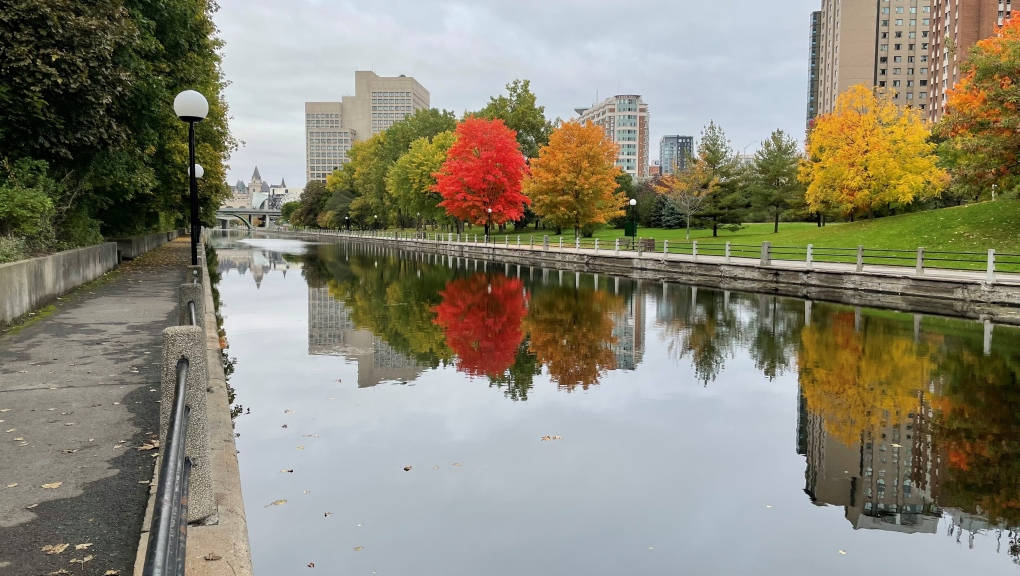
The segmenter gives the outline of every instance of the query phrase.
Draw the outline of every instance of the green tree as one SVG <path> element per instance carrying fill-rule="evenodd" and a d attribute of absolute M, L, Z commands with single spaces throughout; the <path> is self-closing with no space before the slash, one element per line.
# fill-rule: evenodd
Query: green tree
<path fill-rule="evenodd" d="M 709 219 L 712 224 L 713 237 L 717 236 L 720 224 L 728 224 L 739 225 L 749 203 L 748 199 L 740 188 L 738 175 L 740 166 L 738 159 L 722 127 L 711 121 L 702 131 L 698 147 L 698 158 L 718 184 L 711 192 L 706 195 L 700 212 L 703 217 Z"/>
<path fill-rule="evenodd" d="M 546 119 L 544 106 L 538 106 L 535 95 L 530 91 L 530 80 L 517 79 L 506 85 L 507 94 L 491 97 L 489 102 L 476 116 L 488 119 L 502 119 L 505 125 L 515 131 L 522 151 L 529 158 L 537 157 L 542 146 L 547 145 L 554 126 Z"/>
<path fill-rule="evenodd" d="M 411 143 L 409 150 L 392 165 L 387 174 L 387 191 L 397 206 L 403 213 L 432 222 L 445 218 L 446 213 L 439 205 L 443 197 L 433 190 L 436 180 L 434 174 L 440 170 L 446 158 L 446 153 L 456 140 L 455 134 L 450 130 L 435 135 L 431 140 L 425 137 L 420 138 Z"/>
<path fill-rule="evenodd" d="M 325 184 L 319 181 L 309 181 L 306 185 L 300 200 L 300 204 L 294 211 L 291 217 L 291 223 L 295 225 L 308 227 L 317 226 L 317 220 L 320 213 L 324 211 L 325 205 L 330 196 L 329 192 L 326 188 Z"/>
<path fill-rule="evenodd" d="M 301 204 L 298 200 L 286 203 L 281 206 L 281 220 L 287 222 L 291 222 L 292 216 Z"/>
<path fill-rule="evenodd" d="M 768 211 L 774 222 L 774 233 L 778 233 L 781 215 L 786 211 L 800 207 L 804 202 L 804 189 L 797 176 L 800 157 L 796 142 L 781 130 L 776 130 L 762 144 L 749 168 L 749 184 L 753 206 L 759 209 Z"/>

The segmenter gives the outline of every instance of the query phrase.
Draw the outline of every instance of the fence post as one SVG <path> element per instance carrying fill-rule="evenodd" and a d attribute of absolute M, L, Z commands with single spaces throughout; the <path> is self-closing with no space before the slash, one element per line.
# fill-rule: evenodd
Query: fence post
<path fill-rule="evenodd" d="M 580 249 L 580 244 L 581 242 L 580 237 L 575 237 L 575 249 Z"/>
<path fill-rule="evenodd" d="M 206 411 L 208 379 L 206 343 L 203 329 L 196 326 L 174 326 L 163 330 L 163 346 L 160 413 L 159 425 L 161 447 L 167 446 L 167 432 L 172 415 L 177 379 L 177 363 L 183 357 L 187 358 L 189 364 L 186 382 L 185 400 L 190 409 L 189 425 L 183 436 L 186 456 L 192 460 L 192 467 L 189 485 L 188 520 L 194 523 L 215 513 L 215 504 L 212 486 L 208 424 Z"/>
<path fill-rule="evenodd" d="M 533 249 L 534 247 L 534 234 L 530 235 L 530 248 Z"/>
<path fill-rule="evenodd" d="M 549 248 L 549 239 L 548 235 L 543 235 L 543 248 L 546 250 L 550 249 Z"/>
<path fill-rule="evenodd" d="M 634 241 L 636 245 L 636 249 L 638 257 L 644 256 L 643 255 L 643 247 L 639 240 L 635 235 L 634 240 Z"/>
<path fill-rule="evenodd" d="M 615 253 L 618 254 L 619 254 L 620 248 L 620 240 L 621 239 L 617 238 L 615 240 Z"/>
<path fill-rule="evenodd" d="M 856 262 L 856 272 L 862 272 L 864 264 L 863 259 L 863 246 L 858 245 L 857 249 Z"/>
<path fill-rule="evenodd" d="M 813 245 L 808 243 L 806 251 L 806 270 L 812 270 L 813 266 Z"/>
<path fill-rule="evenodd" d="M 916 265 L 916 275 L 923 275 L 924 271 L 924 256 L 925 248 L 920 246 L 917 250 Z"/>
<path fill-rule="evenodd" d="M 989 248 L 987 258 L 987 275 L 986 280 L 988 284 L 995 284 L 995 250 Z"/>
<path fill-rule="evenodd" d="M 725 263 L 729 264 L 731 261 L 731 242 L 727 241 L 725 244 Z"/>
<path fill-rule="evenodd" d="M 760 261 L 760 265 L 762 266 L 771 265 L 771 242 L 766 241 L 762 243 Z"/>
<path fill-rule="evenodd" d="M 663 252 L 664 258 L 668 253 L 668 239 L 663 240 Z"/>
<path fill-rule="evenodd" d="M 519 248 L 521 245 L 521 236 L 519 235 L 517 235 L 517 247 Z"/>
<path fill-rule="evenodd" d="M 696 263 L 698 255 L 698 243 L 695 239 L 695 241 L 692 241 L 692 255 L 693 259 Z"/>
<path fill-rule="evenodd" d="M 473 238 L 473 243 L 476 244 L 477 244 L 478 236 L 476 233 Z"/>
<path fill-rule="evenodd" d="M 558 246 L 561 250 L 563 247 L 563 237 L 559 235 Z"/>
<path fill-rule="evenodd" d="M 598 252 L 599 248 L 599 239 L 597 238 L 595 238 L 594 243 L 594 251 L 597 252 Z"/>

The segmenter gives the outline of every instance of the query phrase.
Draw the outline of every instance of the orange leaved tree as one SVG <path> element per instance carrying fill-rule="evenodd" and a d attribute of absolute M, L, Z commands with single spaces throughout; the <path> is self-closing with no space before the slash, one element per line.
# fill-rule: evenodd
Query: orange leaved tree
<path fill-rule="evenodd" d="M 532 210 L 547 223 L 559 228 L 572 227 L 576 236 L 580 236 L 584 227 L 593 224 L 604 224 L 613 218 L 624 215 L 623 208 L 627 200 L 623 193 L 617 191 L 617 178 L 622 172 L 615 164 L 617 145 L 606 137 L 602 129 L 591 123 L 566 122 L 553 132 L 547 145 L 541 148 L 538 157 L 531 162 L 531 172 L 523 184 L 524 193 L 532 200 Z"/>
<path fill-rule="evenodd" d="M 915 200 L 939 195 L 948 182 L 947 174 L 938 167 L 933 144 L 929 142 L 930 132 L 916 111 L 900 108 L 888 94 L 879 96 L 865 85 L 855 85 L 839 96 L 834 112 L 817 117 L 807 142 L 807 159 L 800 164 L 799 178 L 807 187 L 805 198 L 812 212 L 838 211 L 851 216 L 861 213 L 872 214 L 874 210 L 894 204 L 907 205 Z"/>
<path fill-rule="evenodd" d="M 521 219 L 529 199 L 521 193 L 521 181 L 527 171 L 527 166 L 513 130 L 506 127 L 502 120 L 487 120 L 469 116 L 456 127 L 457 140 L 447 152 L 446 159 L 436 177 L 435 189 L 442 197 L 441 206 L 455 219 L 485 226 L 485 234 L 489 234 L 490 226 Z"/>

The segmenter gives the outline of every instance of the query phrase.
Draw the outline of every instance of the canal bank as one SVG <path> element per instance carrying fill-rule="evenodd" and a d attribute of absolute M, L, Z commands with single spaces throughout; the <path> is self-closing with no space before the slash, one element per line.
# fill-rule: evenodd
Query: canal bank
<path fill-rule="evenodd" d="M 277 236 L 323 241 L 346 241 L 385 246 L 451 258 L 475 258 L 522 266 L 535 266 L 623 276 L 650 281 L 687 283 L 725 290 L 748 291 L 877 308 L 978 319 L 1001 324 L 1020 325 L 1020 274 L 997 274 L 992 283 L 985 272 L 936 269 L 926 269 L 920 274 L 913 268 L 889 266 L 868 266 L 859 271 L 855 264 L 815 263 L 808 270 L 802 262 L 773 261 L 765 264 L 756 259 L 622 251 L 567 248 L 508 244 L 502 245 L 344 234 L 332 231 L 278 231 L 256 233 L 268 237 Z"/>

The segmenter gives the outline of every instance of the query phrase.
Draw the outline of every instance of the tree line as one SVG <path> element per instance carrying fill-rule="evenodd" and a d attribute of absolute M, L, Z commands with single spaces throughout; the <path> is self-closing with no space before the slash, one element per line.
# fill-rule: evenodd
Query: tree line
<path fill-rule="evenodd" d="M 22 0 L 6 3 L 0 13 L 0 174 L 0 263 L 38 253 L 98 242 L 107 237 L 178 227 L 185 223 L 187 184 L 187 129 L 172 110 L 174 95 L 187 88 L 202 92 L 209 102 L 209 116 L 197 125 L 197 160 L 206 173 L 199 185 L 204 220 L 211 225 L 215 210 L 227 194 L 224 164 L 235 143 L 227 128 L 227 108 L 221 94 L 225 83 L 220 70 L 221 44 L 211 17 L 217 6 L 210 0 L 165 0 L 157 3 L 138 0 Z"/>

